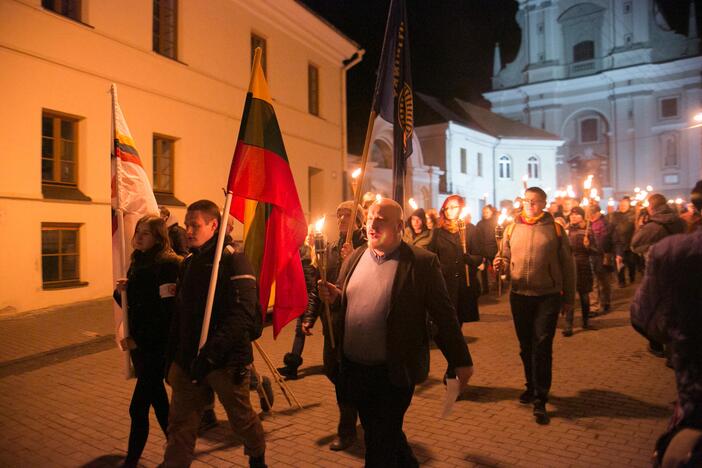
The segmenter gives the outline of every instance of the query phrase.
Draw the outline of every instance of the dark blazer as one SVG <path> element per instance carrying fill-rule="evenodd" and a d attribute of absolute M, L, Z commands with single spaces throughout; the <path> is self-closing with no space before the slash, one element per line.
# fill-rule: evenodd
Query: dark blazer
<path fill-rule="evenodd" d="M 440 270 L 438 259 L 435 255 L 423 249 L 411 246 L 402 241 L 399 248 L 399 262 L 391 293 L 391 305 L 387 320 L 386 357 L 390 380 L 396 386 L 411 387 L 427 379 L 429 368 L 429 335 L 427 320 L 430 316 L 438 330 L 436 341 L 447 360 L 454 367 L 472 365 L 472 360 L 460 328 Z M 356 249 L 343 263 L 337 282 L 342 291 L 341 296 L 332 307 L 332 319 L 337 349 L 332 351 L 325 341 L 325 371 L 332 381 L 336 377 L 343 354 L 345 319 L 347 303 L 346 290 L 350 278 L 361 257 L 367 250 L 366 245 Z"/>

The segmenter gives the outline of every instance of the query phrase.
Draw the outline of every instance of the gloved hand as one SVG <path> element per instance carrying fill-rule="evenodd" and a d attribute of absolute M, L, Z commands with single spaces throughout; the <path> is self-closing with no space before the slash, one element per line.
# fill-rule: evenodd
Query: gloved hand
<path fill-rule="evenodd" d="M 204 353 L 200 353 L 191 364 L 190 372 L 190 376 L 193 383 L 199 384 L 203 383 L 206 377 L 213 369 L 214 362 L 208 358 Z"/>

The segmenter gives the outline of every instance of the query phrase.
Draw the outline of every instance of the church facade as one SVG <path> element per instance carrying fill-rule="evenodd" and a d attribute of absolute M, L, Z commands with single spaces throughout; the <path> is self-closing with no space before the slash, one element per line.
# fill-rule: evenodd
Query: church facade
<path fill-rule="evenodd" d="M 572 183 L 577 189 L 589 174 L 594 175 L 594 183 L 608 196 L 630 193 L 634 187 L 651 185 L 655 190 L 670 197 L 685 196 L 702 176 L 702 147 L 699 128 L 691 129 L 692 116 L 702 110 L 702 66 L 694 7 L 691 1 L 687 36 L 673 32 L 653 0 L 520 0 L 516 19 L 522 29 L 521 46 L 515 60 L 502 68 L 499 45 L 496 46 L 492 91 L 483 95 L 492 104 L 492 111 L 508 118 L 559 135 L 565 142 L 557 155 L 557 177 L 559 188 Z"/>

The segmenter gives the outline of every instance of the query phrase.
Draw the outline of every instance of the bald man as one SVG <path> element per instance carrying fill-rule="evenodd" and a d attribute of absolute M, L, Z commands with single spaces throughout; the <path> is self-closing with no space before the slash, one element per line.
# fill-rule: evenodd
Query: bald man
<path fill-rule="evenodd" d="M 365 467 L 413 467 L 418 465 L 402 429 L 404 415 L 410 404 L 415 386 L 427 379 L 429 368 L 429 336 L 426 319 L 430 317 L 439 330 L 435 340 L 449 363 L 454 368 L 462 390 L 473 373 L 472 362 L 442 276 L 438 259 L 433 253 L 402 242 L 403 216 L 401 207 L 394 200 L 382 199 L 370 205 L 367 220 L 368 245 L 357 248 L 344 262 L 335 284 L 320 282 L 320 297 L 332 305 L 333 330 L 337 347 L 333 355 L 325 355 L 325 372 L 337 382 L 338 398 L 357 407 L 365 435 Z"/>

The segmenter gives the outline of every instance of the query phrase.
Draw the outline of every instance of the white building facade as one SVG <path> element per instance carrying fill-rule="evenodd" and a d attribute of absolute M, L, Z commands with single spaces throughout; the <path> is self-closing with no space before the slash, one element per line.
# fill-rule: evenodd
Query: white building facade
<path fill-rule="evenodd" d="M 595 183 L 607 196 L 630 193 L 635 186 L 651 186 L 670 197 L 686 195 L 702 175 L 702 161 L 700 129 L 690 129 L 692 116 L 702 109 L 702 58 L 699 54 L 699 40 L 695 20 L 694 3 L 690 2 L 690 15 L 687 37 L 672 32 L 653 0 L 520 0 L 517 21 L 522 29 L 521 47 L 514 61 L 502 68 L 499 47 L 495 51 L 493 90 L 483 95 L 491 102 L 493 112 L 560 136 L 565 142 L 558 155 L 557 177 L 559 187 L 570 183 L 578 187 L 589 173 L 595 175 Z"/>
<path fill-rule="evenodd" d="M 205 3 L 180 0 L 132 0 L 124 2 L 53 0 L 4 0 L 0 2 L 0 96 L 4 105 L 0 118 L 0 138 L 3 142 L 0 179 L 0 313 L 10 313 L 102 297 L 112 294 L 110 205 L 111 83 L 117 84 L 120 103 L 160 204 L 168 206 L 175 220 L 182 222 L 186 204 L 208 197 L 221 205 L 247 91 L 253 47 L 264 48 L 264 66 L 303 210 L 311 219 L 332 211 L 341 200 L 346 153 L 345 72 L 363 55 L 358 46 L 294 0 L 209 0 Z"/>
<path fill-rule="evenodd" d="M 434 112 L 434 118 L 424 112 L 426 124 L 415 128 L 423 149 L 424 161 L 427 165 L 438 167 L 441 174 L 439 194 L 433 205 L 437 209 L 449 194 L 458 194 L 465 198 L 475 222 L 480 219 L 480 211 L 487 203 L 497 207 L 510 206 L 514 198 L 522 194 L 525 182 L 528 186 L 537 186 L 549 191 L 556 190 L 556 153 L 562 142 L 557 136 L 516 123 L 478 107 L 458 100 L 450 107 L 427 95 L 419 98 Z"/>

